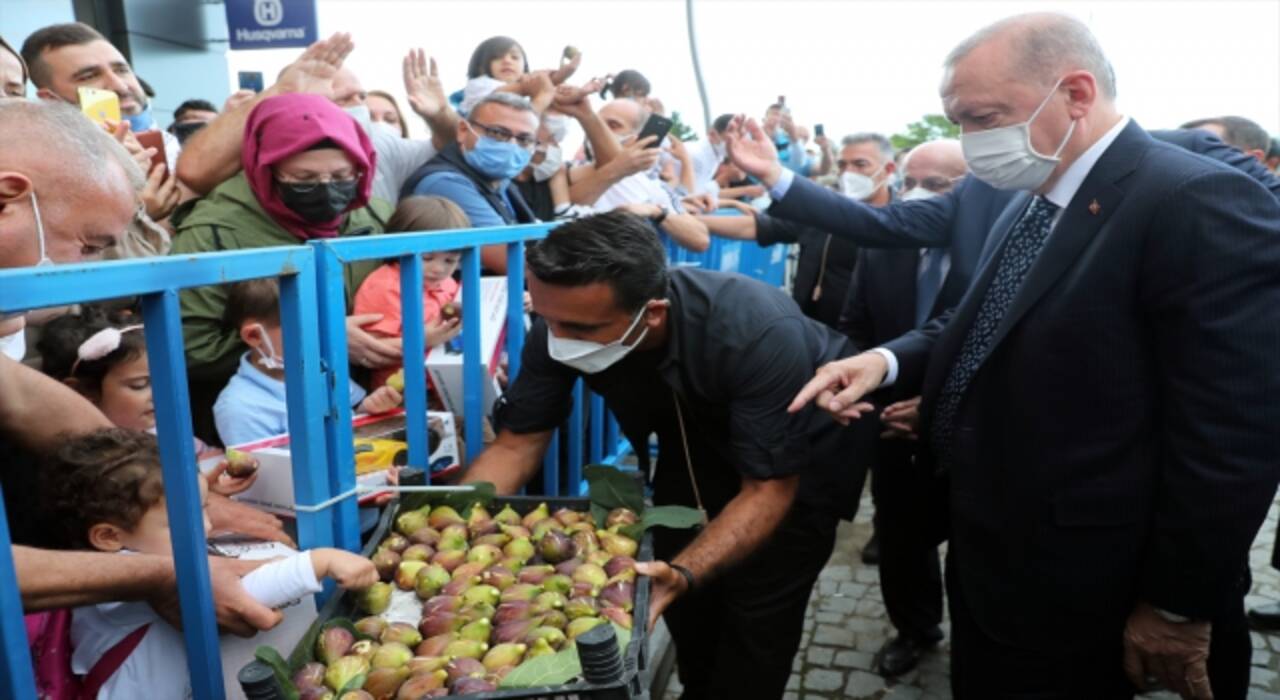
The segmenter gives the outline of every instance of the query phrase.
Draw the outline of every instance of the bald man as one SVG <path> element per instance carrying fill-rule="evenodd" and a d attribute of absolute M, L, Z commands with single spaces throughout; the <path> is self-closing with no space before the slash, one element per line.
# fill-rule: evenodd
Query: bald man
<path fill-rule="evenodd" d="M 877 417 L 869 417 L 852 428 L 860 433 L 859 452 L 871 465 L 881 584 L 887 612 L 898 633 L 880 649 L 875 660 L 877 672 L 888 678 L 908 672 L 944 637 L 941 628 L 943 596 L 941 570 L 936 539 L 932 539 L 929 523 L 942 514 L 941 495 L 930 472 L 915 465 L 913 436 L 892 430 Z M 861 351 L 876 347 L 919 326 L 959 301 L 969 282 L 987 235 L 985 227 L 958 228 L 948 247 L 911 249 L 860 249 L 838 326 Z M 928 199 L 947 193 L 967 172 L 959 141 L 943 140 L 920 144 L 907 155 L 903 167 L 903 201 Z M 892 402 L 919 399 L 891 387 L 875 396 L 878 409 Z"/>

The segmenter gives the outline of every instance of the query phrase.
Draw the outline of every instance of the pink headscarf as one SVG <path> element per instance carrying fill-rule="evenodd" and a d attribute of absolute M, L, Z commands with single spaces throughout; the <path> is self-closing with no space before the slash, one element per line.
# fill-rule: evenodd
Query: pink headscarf
<path fill-rule="evenodd" d="M 242 165 L 250 187 L 257 199 L 273 220 L 301 240 L 337 237 L 343 216 L 321 223 L 309 222 L 284 205 L 276 191 L 272 170 L 272 166 L 327 139 L 332 141 L 347 153 L 355 167 L 362 172 L 356 197 L 346 211 L 365 207 L 369 201 L 376 163 L 376 154 L 368 137 L 355 120 L 325 97 L 312 94 L 291 93 L 270 97 L 258 104 L 249 115 L 242 152 Z"/>

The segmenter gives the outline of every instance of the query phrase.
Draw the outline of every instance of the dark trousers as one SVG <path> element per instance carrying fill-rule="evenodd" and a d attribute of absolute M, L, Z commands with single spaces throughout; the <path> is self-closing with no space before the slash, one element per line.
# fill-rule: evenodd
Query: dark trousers
<path fill-rule="evenodd" d="M 747 560 L 718 576 L 668 608 L 663 616 L 675 642 L 679 677 L 684 689 L 682 700 L 777 700 L 782 697 L 801 638 L 804 614 L 812 587 L 834 548 L 837 516 L 801 506 L 794 509 L 766 544 Z M 693 538 L 688 532 L 657 528 L 655 532 L 655 555 L 667 561 Z"/>
<path fill-rule="evenodd" d="M 876 459 L 873 467 L 872 488 L 875 505 L 875 528 L 880 540 L 880 583 L 887 612 L 899 635 L 917 637 L 934 630 L 942 620 L 943 604 L 942 573 L 937 544 L 930 537 L 929 518 L 946 514 L 929 512 L 931 476 L 913 463 L 913 444 L 903 440 L 879 440 Z"/>
<path fill-rule="evenodd" d="M 1123 670 L 1123 622 L 1114 630 L 1105 631 L 1096 640 L 1082 640 L 1067 652 L 1047 652 L 1014 647 L 989 637 L 975 624 L 956 576 L 947 575 L 947 590 L 952 628 L 951 657 L 952 695 L 957 700 L 1109 700 L 1134 698 L 1135 692 Z M 1239 605 L 1213 622 L 1208 671 L 1215 700 L 1244 700 L 1248 692 L 1252 649 L 1241 600 Z"/>

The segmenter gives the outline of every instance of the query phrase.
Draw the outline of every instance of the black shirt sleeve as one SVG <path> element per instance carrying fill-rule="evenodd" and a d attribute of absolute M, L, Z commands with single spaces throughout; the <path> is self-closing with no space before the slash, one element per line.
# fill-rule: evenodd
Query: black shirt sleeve
<path fill-rule="evenodd" d="M 756 219 L 756 241 L 759 246 L 766 247 L 781 243 L 799 243 L 805 227 L 799 224 L 756 212 L 754 215 Z"/>
<path fill-rule="evenodd" d="M 522 365 L 518 375 L 506 392 L 498 401 L 495 411 L 496 430 L 508 429 L 516 433 L 532 433 L 552 430 L 563 424 L 572 411 L 572 389 L 578 377 L 577 372 L 551 359 L 547 349 L 548 331 L 544 321 L 538 319 L 528 334 L 522 353 Z"/>
<path fill-rule="evenodd" d="M 743 349 L 740 361 L 727 368 L 724 378 L 734 388 L 729 403 L 729 441 L 734 460 L 739 471 L 748 478 L 767 479 L 794 475 L 811 462 L 809 428 L 813 424 L 812 403 L 796 414 L 787 414 L 787 407 L 798 392 L 816 374 L 812 352 L 805 342 L 807 318 L 780 318 L 763 331 L 751 345 Z"/>

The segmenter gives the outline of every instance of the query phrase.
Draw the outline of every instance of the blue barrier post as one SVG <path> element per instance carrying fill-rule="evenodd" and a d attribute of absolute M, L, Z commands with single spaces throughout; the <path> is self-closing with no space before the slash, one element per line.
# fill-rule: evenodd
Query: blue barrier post
<path fill-rule="evenodd" d="M 465 249 L 462 259 L 463 281 L 463 320 L 462 324 L 464 345 L 463 370 L 465 436 L 467 447 L 467 461 L 472 462 L 483 448 L 484 392 L 484 382 L 490 381 L 487 370 L 488 358 L 481 358 L 481 318 L 480 313 L 482 296 L 480 246 Z"/>
<path fill-rule="evenodd" d="M 508 264 L 508 310 L 507 331 L 508 383 L 514 380 L 520 369 L 525 338 L 524 311 L 524 302 L 523 295 L 525 283 L 525 271 L 522 262 L 525 258 L 525 241 L 516 241 L 508 244 L 507 261 L 521 261 L 521 264 Z"/>
<path fill-rule="evenodd" d="M 568 436 L 569 443 L 567 452 L 568 462 L 566 495 L 573 497 L 580 495 L 582 483 L 582 471 L 584 448 L 584 381 L 580 379 L 574 384 L 573 395 L 573 405 L 570 417 Z"/>
<path fill-rule="evenodd" d="M 325 371 L 328 381 L 328 409 L 325 414 L 323 431 L 328 459 L 328 478 L 331 494 L 345 494 L 355 487 L 354 458 L 351 423 L 349 364 L 346 331 L 346 298 L 343 262 L 327 241 L 311 241 L 316 257 L 316 275 L 321 347 Z M 350 551 L 360 551 L 358 512 L 355 499 L 344 499 L 331 508 L 333 539 L 337 547 Z"/>
<path fill-rule="evenodd" d="M 561 431 L 558 429 L 553 432 L 543 459 L 543 471 L 544 495 L 548 497 L 555 497 L 560 495 L 560 485 L 559 481 L 560 471 L 560 441 Z"/>
<path fill-rule="evenodd" d="M 0 648 L 3 652 L 3 675 L 0 679 L 0 700 L 25 700 L 36 697 L 29 646 L 24 620 L 24 609 L 19 591 L 12 551 L 9 545 L 11 541 L 2 491 L 0 494 L 0 545 L 4 545 L 0 553 Z"/>
<path fill-rule="evenodd" d="M 424 332 L 409 332 L 425 328 L 423 297 L 422 260 L 421 255 L 406 255 L 400 261 L 402 316 L 401 330 L 404 377 L 404 401 L 406 424 L 406 434 L 426 435 L 428 429 L 427 412 L 427 391 L 424 362 L 426 353 Z M 408 465 L 424 470 L 428 484 L 431 480 L 429 446 L 427 440 L 409 440 Z"/>
<path fill-rule="evenodd" d="M 590 410 L 589 419 L 590 423 L 589 444 L 589 461 L 593 464 L 600 464 L 604 457 L 604 402 L 603 398 L 589 391 Z"/>

